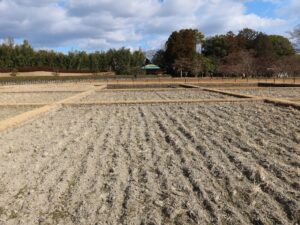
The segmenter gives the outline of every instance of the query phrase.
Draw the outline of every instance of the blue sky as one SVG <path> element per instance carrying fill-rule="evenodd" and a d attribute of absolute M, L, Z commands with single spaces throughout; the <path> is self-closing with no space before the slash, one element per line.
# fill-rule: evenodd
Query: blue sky
<path fill-rule="evenodd" d="M 184 28 L 197 28 L 207 36 L 224 33 L 230 30 L 236 32 L 247 27 L 270 34 L 280 34 L 288 37 L 288 32 L 300 23 L 299 13 L 300 9 L 300 0 L 162 0 L 114 0 L 8 0 L 0 0 L 0 40 L 9 37 L 13 37 L 18 41 L 26 39 L 37 49 L 51 49 L 65 52 L 73 50 L 101 51 L 110 48 L 119 48 L 123 46 L 133 49 L 141 48 L 145 50 L 161 48 L 172 31 Z"/>
<path fill-rule="evenodd" d="M 274 4 L 270 2 L 266 2 L 255 0 L 257 1 L 250 1 L 245 3 L 245 5 L 247 9 L 246 13 L 254 13 L 259 16 L 264 17 L 277 18 L 276 11 L 276 10 L 278 6 L 277 4 Z"/>

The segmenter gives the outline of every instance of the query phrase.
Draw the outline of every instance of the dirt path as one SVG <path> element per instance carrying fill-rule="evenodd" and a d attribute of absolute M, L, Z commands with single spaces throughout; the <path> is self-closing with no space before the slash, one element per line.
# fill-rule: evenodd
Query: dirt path
<path fill-rule="evenodd" d="M 263 96 L 280 98 L 287 99 L 294 99 L 292 98 L 299 99 L 300 97 L 300 88 L 298 87 L 278 87 L 274 88 L 270 87 L 268 88 L 264 87 L 266 88 L 258 88 L 252 89 L 252 88 L 232 89 L 224 89 L 224 90 L 237 93 L 254 95 L 257 96 Z"/>
<path fill-rule="evenodd" d="M 283 108 L 261 103 L 222 103 L 218 104 L 163 105 L 67 107 L 51 111 L 37 120 L 28 122 L 18 128 L 10 129 L 0 134 L 0 224 L 166 224 L 294 224 L 299 223 L 300 155 L 299 149 L 300 139 L 300 112 L 291 108 Z"/>

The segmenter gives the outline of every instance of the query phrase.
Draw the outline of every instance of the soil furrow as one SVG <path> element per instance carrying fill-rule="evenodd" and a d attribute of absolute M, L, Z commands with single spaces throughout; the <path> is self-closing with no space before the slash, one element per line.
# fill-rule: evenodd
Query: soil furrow
<path fill-rule="evenodd" d="M 187 121 L 184 121 L 185 125 L 183 126 L 181 122 L 174 118 L 173 119 L 174 124 L 180 125 L 178 129 L 184 135 L 180 138 L 188 139 L 193 142 L 194 142 L 194 146 L 197 146 L 197 150 L 207 159 L 204 158 L 204 161 L 206 161 L 206 166 L 211 172 L 211 174 L 217 178 L 219 183 L 223 186 L 228 186 L 227 190 L 229 196 L 228 201 L 233 201 L 232 196 L 235 193 L 236 187 L 231 181 L 233 181 L 229 178 L 235 175 L 237 179 L 240 179 L 240 173 L 236 173 L 235 169 L 230 169 L 231 173 L 229 174 L 224 170 L 222 166 L 220 166 L 220 162 L 227 163 L 221 158 L 222 153 L 218 151 L 218 148 L 214 148 L 217 154 L 217 160 L 215 154 L 212 154 L 208 147 L 203 144 L 203 143 L 207 142 L 211 147 L 212 143 L 209 143 L 208 138 L 201 138 L 201 136 L 196 137 L 194 132 L 192 133 L 188 132 L 196 129 L 193 126 L 194 122 L 190 125 Z M 205 135 L 206 130 L 202 130 L 200 126 L 199 129 L 203 132 L 199 132 L 199 135 Z M 249 218 L 252 219 L 252 213 L 248 213 L 246 212 Z M 249 203 L 247 201 L 242 203 L 244 205 L 248 205 Z M 227 171 L 230 167 L 230 165 L 226 165 Z M 250 204 L 249 209 L 254 209 Z M 246 183 L 242 186 L 247 187 Z M 175 118 L 181 118 L 179 116 Z M 273 214 L 270 211 L 269 214 Z M 170 117 L 172 121 L 172 117 L 170 116 Z M 187 128 L 184 127 L 187 126 Z M 233 203 L 236 204 L 236 202 Z M 235 209 L 238 210 L 240 209 Z M 280 223 L 283 224 L 285 223 Z"/>
<path fill-rule="evenodd" d="M 10 225 L 21 224 L 39 224 L 43 225 L 56 224 L 87 224 L 100 225 L 131 224 L 144 225 L 175 224 L 258 225 L 290 225 L 300 224 L 299 159 L 300 127 L 300 116 L 299 111 L 256 102 L 235 103 L 155 104 L 68 106 L 47 113 L 43 116 L 27 122 L 22 126 L 2 132 L 0 138 L 0 224 Z M 160 99 L 154 90 L 146 92 L 125 92 L 103 95 L 100 91 L 94 98 L 129 99 Z M 196 98 L 203 97 L 201 91 L 157 92 L 169 98 Z M 214 98 L 208 91 L 208 98 Z"/>
<path fill-rule="evenodd" d="M 241 127 L 237 124 L 230 121 L 229 114 L 223 119 L 223 113 L 209 111 L 208 116 L 210 120 L 217 124 L 221 124 L 218 126 L 223 130 L 222 135 L 225 140 L 237 145 L 240 148 L 248 154 L 251 153 L 253 158 L 255 158 L 261 166 L 262 166 L 267 170 L 271 170 L 272 173 L 280 179 L 289 182 L 287 179 L 290 178 L 294 179 L 297 174 L 297 170 L 286 163 L 281 161 L 275 161 L 274 156 L 264 150 L 264 148 L 259 146 L 259 143 L 256 143 L 252 138 L 244 139 L 244 135 L 245 136 L 249 137 L 249 135 L 245 134 L 239 130 L 245 130 L 245 128 Z M 298 185 L 291 181 L 290 185 L 295 187 Z M 234 133 L 237 137 L 231 137 Z M 198 117 L 194 117 L 195 119 L 199 121 Z M 222 118 L 217 120 L 214 118 Z M 197 112 L 201 114 L 201 111 Z M 294 144 L 295 148 L 297 146 Z M 276 163 L 276 166 L 273 164 Z M 273 147 L 270 148 L 274 149 Z M 236 128 L 239 127 L 239 129 Z"/>
<path fill-rule="evenodd" d="M 246 178 L 250 181 L 255 185 L 259 182 L 259 186 L 261 190 L 272 197 L 281 207 L 285 212 L 287 216 L 290 220 L 295 220 L 298 216 L 298 210 L 299 206 L 295 201 L 286 196 L 285 188 L 280 189 L 277 185 L 275 189 L 275 187 L 272 180 L 267 182 L 260 179 L 261 173 L 268 174 L 267 172 L 261 169 L 256 169 L 262 167 L 255 166 L 256 162 L 255 161 L 253 167 L 248 167 L 245 165 L 249 164 L 249 157 L 246 155 L 242 158 L 243 153 L 240 149 L 234 146 L 230 145 L 227 147 L 223 148 L 223 146 L 227 142 L 218 143 L 222 140 L 215 138 L 212 134 L 212 140 L 214 144 L 224 150 L 226 154 L 232 163 L 234 163 L 237 168 L 242 171 Z M 213 129 L 213 131 L 215 134 L 221 131 Z M 210 127 L 212 123 L 214 121 L 208 121 Z M 227 150 L 231 148 L 231 151 Z M 239 156 L 238 159 L 237 161 L 237 156 Z M 242 161 L 239 160 L 243 159 Z"/>
<path fill-rule="evenodd" d="M 269 176 L 274 176 L 279 179 L 283 180 L 285 182 L 290 184 L 291 188 L 297 189 L 298 184 L 293 181 L 297 175 L 297 168 L 294 167 L 282 162 L 283 161 L 277 161 L 274 156 L 269 153 L 262 147 L 251 138 L 244 139 L 244 136 L 250 137 L 246 134 L 240 135 L 241 132 L 236 128 L 237 126 L 233 126 L 232 123 L 224 122 L 229 120 L 227 118 L 223 119 L 223 113 L 216 113 L 210 112 L 208 115 L 209 119 L 216 124 L 220 124 L 219 128 L 221 129 L 224 137 L 223 139 L 229 142 L 233 145 L 242 150 L 242 154 L 243 152 L 248 158 L 251 153 L 251 157 L 261 166 L 270 172 Z M 237 134 L 237 137 L 231 137 L 230 134 Z M 282 147 L 279 151 L 285 151 Z M 274 149 L 271 145 L 269 148 Z M 221 118 L 217 120 L 215 118 Z M 245 128 L 239 128 L 242 130 Z M 296 145 L 293 147 L 296 148 Z"/>
<path fill-rule="evenodd" d="M 174 135 L 172 131 L 169 131 L 168 127 L 163 124 L 158 118 L 162 118 L 163 117 L 158 114 L 156 117 L 157 118 L 156 123 L 164 138 L 164 140 L 176 154 L 179 158 L 181 163 L 181 171 L 183 175 L 191 185 L 193 191 L 199 200 L 199 202 L 211 219 L 212 224 L 213 223 L 217 223 L 218 219 L 218 217 L 215 213 L 216 211 L 215 207 L 216 207 L 209 198 L 207 193 L 205 191 L 201 184 L 194 179 L 189 173 L 185 173 L 187 172 L 185 171 L 192 170 L 190 167 L 186 162 L 187 160 L 183 153 L 185 150 L 184 148 L 180 146 Z M 153 112 L 154 114 L 153 115 L 155 116 L 155 112 Z"/>
<path fill-rule="evenodd" d="M 165 111 L 166 116 L 170 121 L 169 123 L 177 127 L 178 133 L 178 137 L 187 147 L 190 151 L 185 152 L 190 152 L 194 149 L 193 153 L 196 154 L 197 160 L 197 166 L 202 163 L 202 166 L 198 169 L 202 170 L 206 170 L 206 179 L 205 183 L 211 183 L 212 186 L 222 194 L 218 195 L 217 198 L 217 203 L 226 202 L 228 204 L 226 208 L 222 209 L 221 213 L 224 213 L 225 217 L 227 216 L 231 218 L 231 223 L 241 223 L 244 219 L 239 209 L 234 207 L 234 203 L 232 197 L 233 192 L 228 188 L 235 186 L 231 184 L 231 180 L 232 179 L 228 178 L 234 174 L 229 174 L 219 165 L 222 160 L 218 155 L 218 160 L 215 160 L 215 153 L 211 153 L 207 145 L 205 144 L 206 140 L 199 141 L 199 137 L 196 137 L 194 132 L 189 132 L 196 130 L 191 127 L 184 127 L 187 126 L 182 124 L 186 121 L 181 121 L 177 115 L 174 117 L 166 112 Z M 226 186 L 227 193 L 222 190 L 224 186 Z M 187 156 L 187 158 L 195 158 L 192 153 L 192 156 Z M 252 217 L 249 213 L 247 217 Z M 201 135 L 205 134 L 204 130 Z"/>

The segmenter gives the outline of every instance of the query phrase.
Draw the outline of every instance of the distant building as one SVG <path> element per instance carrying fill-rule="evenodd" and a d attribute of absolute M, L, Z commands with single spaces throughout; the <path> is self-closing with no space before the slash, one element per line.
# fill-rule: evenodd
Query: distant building
<path fill-rule="evenodd" d="M 296 49 L 298 48 L 295 49 L 296 53 L 296 54 L 300 55 L 300 48 Z"/>
<path fill-rule="evenodd" d="M 142 69 L 146 71 L 146 74 L 153 74 L 157 75 L 157 74 L 161 73 L 161 68 L 158 66 L 154 64 L 149 64 L 142 67 Z"/>

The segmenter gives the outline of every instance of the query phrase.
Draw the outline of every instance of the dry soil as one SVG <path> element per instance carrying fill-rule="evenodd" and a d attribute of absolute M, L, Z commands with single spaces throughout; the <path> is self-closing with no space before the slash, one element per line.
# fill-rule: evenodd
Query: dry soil
<path fill-rule="evenodd" d="M 2 132 L 0 138 L 0 225 L 17 224 L 113 224 L 203 224 L 207 225 L 216 224 L 252 224 L 256 225 L 269 224 L 295 225 L 300 223 L 299 205 L 300 191 L 299 171 L 300 167 L 300 113 L 296 109 L 277 107 L 262 103 L 223 103 L 219 104 L 113 106 L 67 107 L 50 112 L 36 120 L 31 120 L 19 127 Z"/>

